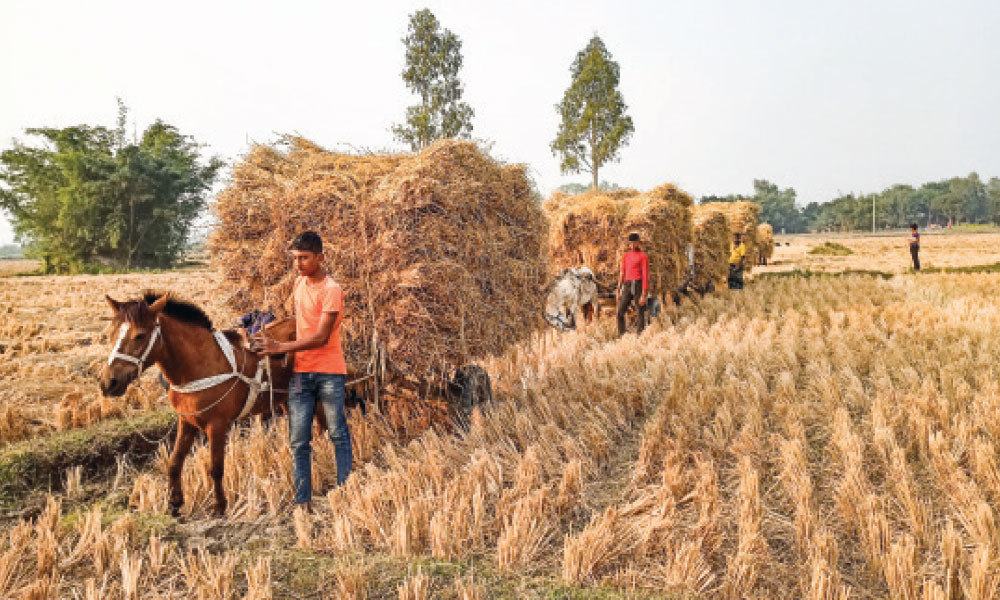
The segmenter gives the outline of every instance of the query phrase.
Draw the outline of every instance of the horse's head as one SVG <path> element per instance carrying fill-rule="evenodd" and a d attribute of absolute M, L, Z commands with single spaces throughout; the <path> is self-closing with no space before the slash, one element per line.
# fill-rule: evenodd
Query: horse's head
<path fill-rule="evenodd" d="M 159 340 L 160 334 L 158 319 L 168 300 L 168 296 L 164 294 L 150 305 L 143 300 L 124 302 L 118 302 L 108 296 L 105 297 L 112 311 L 112 321 L 110 326 L 111 340 L 114 345 L 106 365 L 102 369 L 99 379 L 102 394 L 106 396 L 122 396 L 132 382 L 137 379 L 152 358 L 154 348 Z"/>

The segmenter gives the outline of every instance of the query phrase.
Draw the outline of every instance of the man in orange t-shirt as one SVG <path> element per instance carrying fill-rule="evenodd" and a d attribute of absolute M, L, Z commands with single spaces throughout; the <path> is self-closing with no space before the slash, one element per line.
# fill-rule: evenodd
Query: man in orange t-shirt
<path fill-rule="evenodd" d="M 351 471 L 352 461 L 351 440 L 344 409 L 346 368 L 340 333 L 343 314 L 343 290 L 323 269 L 322 239 L 315 232 L 307 231 L 296 237 L 291 246 L 291 252 L 300 276 L 296 279 L 292 294 L 296 319 L 296 341 L 280 343 L 272 340 L 264 340 L 261 351 L 266 354 L 295 353 L 294 370 L 288 402 L 290 438 L 294 470 L 295 503 L 311 508 L 311 444 L 312 424 L 317 402 L 321 402 L 330 427 L 329 434 L 335 448 L 338 486 L 343 484 Z"/>

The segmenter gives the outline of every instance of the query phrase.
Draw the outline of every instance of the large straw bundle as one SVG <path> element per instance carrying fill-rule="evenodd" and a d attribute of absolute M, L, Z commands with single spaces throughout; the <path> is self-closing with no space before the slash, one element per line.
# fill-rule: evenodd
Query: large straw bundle
<path fill-rule="evenodd" d="M 717 285 L 726 281 L 728 271 L 727 267 L 730 247 L 730 228 L 725 214 L 715 208 L 707 206 L 691 206 L 694 254 L 691 285 L 697 290 L 706 291 L 710 284 Z"/>
<path fill-rule="evenodd" d="M 739 232 L 743 234 L 743 240 L 747 249 L 745 265 L 745 271 L 749 272 L 756 261 L 757 253 L 757 229 L 760 204 L 742 201 L 740 202 L 714 202 L 701 205 L 723 212 L 726 216 L 732 233 Z"/>
<path fill-rule="evenodd" d="M 769 262 L 774 253 L 775 245 L 775 241 L 773 231 L 773 227 L 767 223 L 758 224 L 757 230 L 758 246 L 758 260 L 760 263 Z"/>
<path fill-rule="evenodd" d="M 549 250 L 555 272 L 584 264 L 592 269 L 600 286 L 606 289 L 613 289 L 618 279 L 622 254 L 627 248 L 627 234 L 634 231 L 640 233 L 643 248 L 650 258 L 650 291 L 654 294 L 662 294 L 675 290 L 683 280 L 687 267 L 686 249 L 690 239 L 691 223 L 687 208 L 691 202 L 690 196 L 670 184 L 664 184 L 645 194 L 627 190 L 612 192 L 590 192 L 572 196 L 556 193 L 544 204 L 550 220 Z"/>
<path fill-rule="evenodd" d="M 481 152 L 472 142 L 440 141 L 418 155 L 349 155 L 329 152 L 302 138 L 286 138 L 280 147 L 256 146 L 235 170 L 232 184 L 219 195 L 215 210 L 220 222 L 208 245 L 214 262 L 236 286 L 230 302 L 240 311 L 260 306 L 280 309 L 296 277 L 288 257 L 288 246 L 298 232 L 315 229 L 323 239 L 327 268 L 345 290 L 345 344 L 350 362 L 366 363 L 375 337 L 384 345 L 390 359 L 409 374 L 420 376 L 438 374 L 478 357 L 497 353 L 532 330 L 542 312 L 547 271 L 544 248 L 547 227 L 522 165 L 502 165 Z"/>

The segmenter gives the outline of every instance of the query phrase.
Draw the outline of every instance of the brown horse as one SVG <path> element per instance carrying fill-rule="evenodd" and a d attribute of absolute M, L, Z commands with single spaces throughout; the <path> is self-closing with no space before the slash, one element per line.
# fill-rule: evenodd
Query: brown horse
<path fill-rule="evenodd" d="M 215 516 L 224 516 L 227 504 L 222 484 L 224 469 L 224 454 L 228 430 L 233 422 L 248 415 L 271 414 L 271 395 L 258 386 L 264 371 L 263 359 L 245 348 L 239 335 L 233 331 L 217 332 L 206 314 L 193 304 L 172 299 L 166 294 L 147 292 L 141 300 L 118 302 L 106 296 L 112 311 L 111 331 L 117 343 L 100 375 L 100 386 L 104 396 L 120 396 L 148 365 L 156 364 L 170 385 L 169 401 L 179 416 L 176 442 L 168 462 L 169 490 L 168 500 L 172 516 L 178 516 L 184 500 L 180 482 L 183 464 L 199 430 L 208 435 L 215 500 L 212 511 Z M 275 406 L 285 407 L 290 370 L 279 360 L 271 359 L 271 372 L 273 376 Z"/>

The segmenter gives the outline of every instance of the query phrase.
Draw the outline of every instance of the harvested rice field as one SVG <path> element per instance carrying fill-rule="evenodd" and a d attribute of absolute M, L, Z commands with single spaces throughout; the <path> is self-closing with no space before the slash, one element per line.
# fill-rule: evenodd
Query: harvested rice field
<path fill-rule="evenodd" d="M 208 448 L 197 446 L 183 473 L 186 502 L 180 520 L 167 517 L 165 462 L 169 436 L 147 456 L 125 452 L 104 471 L 65 463 L 54 484 L 3 498 L 5 534 L 0 542 L 0 598 L 634 598 L 985 599 L 1000 596 L 1000 407 L 998 273 L 846 274 L 842 276 L 766 276 L 777 268 L 815 270 L 781 246 L 741 292 L 720 291 L 661 316 L 642 336 L 613 337 L 610 319 L 570 334 L 543 333 L 482 364 L 492 376 L 498 401 L 475 414 L 466 432 L 431 430 L 401 438 L 374 412 L 350 415 L 356 468 L 345 486 L 335 489 L 333 447 L 326 439 L 315 444 L 314 488 L 321 494 L 314 514 L 292 511 L 291 461 L 286 421 L 246 424 L 231 436 L 225 481 L 230 504 L 226 520 L 212 519 Z M 103 293 L 122 298 L 146 287 L 175 290 L 204 306 L 219 325 L 232 320 L 211 273 L 188 272 L 158 275 L 4 279 L 0 297 L 0 333 L 6 418 L 23 437 L 0 445 L 2 460 L 53 439 L 166 408 L 153 374 L 97 425 L 81 422 L 61 431 L 57 407 L 72 393 L 83 403 L 99 402 L 92 371 L 108 354 Z M 992 264 L 992 234 L 924 238 L 928 266 Z M 824 267 L 839 270 L 878 270 L 879 240 L 835 238 L 856 252 Z M 828 240 L 801 237 L 805 249 Z M 0 478 L 13 476 L 4 462 Z"/>
<path fill-rule="evenodd" d="M 779 235 L 775 238 L 778 245 L 768 266 L 759 268 L 761 272 L 798 270 L 827 271 L 866 270 L 899 273 L 907 272 L 911 267 L 908 245 L 909 231 L 878 235 L 838 234 Z M 970 233 L 940 233 L 921 230 L 921 246 L 920 261 L 923 269 L 944 268 L 961 268 L 1000 263 L 1000 230 L 988 229 L 982 232 Z M 826 242 L 838 243 L 852 250 L 853 254 L 845 256 L 812 255 L 808 252 Z"/>

